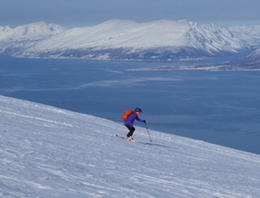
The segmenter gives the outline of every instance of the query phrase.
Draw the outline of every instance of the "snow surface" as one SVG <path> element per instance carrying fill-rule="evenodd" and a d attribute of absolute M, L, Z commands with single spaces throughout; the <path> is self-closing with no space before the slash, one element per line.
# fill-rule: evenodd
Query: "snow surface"
<path fill-rule="evenodd" d="M 13 197 L 26 198 L 58 198 L 75 197 L 79 198 L 94 197 L 138 197 L 153 198 L 157 197 L 184 198 L 260 198 L 260 156 L 200 141 L 154 131 L 151 131 L 153 142 L 149 143 L 145 128 L 138 128 L 135 133 L 136 143 L 128 142 L 113 135 L 117 134 L 126 135 L 126 128 L 118 123 L 89 115 L 85 115 L 35 103 L 0 96 L 0 187 L 0 197 L 7 198 Z"/>

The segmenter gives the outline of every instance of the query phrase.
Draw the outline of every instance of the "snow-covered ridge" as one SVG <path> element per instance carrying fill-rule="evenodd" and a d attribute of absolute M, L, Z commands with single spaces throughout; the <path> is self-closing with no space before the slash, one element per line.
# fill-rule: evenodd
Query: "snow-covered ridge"
<path fill-rule="evenodd" d="M 10 40 L 12 41 L 31 40 L 36 40 L 45 38 L 49 38 L 51 36 L 62 32 L 64 29 L 60 26 L 56 24 L 48 24 L 44 22 L 40 22 L 36 23 L 19 26 L 14 28 L 12 28 L 8 26 L 0 26 L 0 41 L 6 41 Z"/>
<path fill-rule="evenodd" d="M 135 133 L 136 143 L 131 143 L 113 135 L 117 134 L 124 136 L 126 132 L 125 127 L 118 123 L 89 115 L 80 114 L 48 106 L 0 96 L 0 157 L 0 197 L 15 197 L 24 198 L 47 197 L 109 197 L 113 198 L 130 197 L 148 197 L 209 198 L 254 198 L 260 196 L 260 156 L 253 154 L 182 137 L 151 131 L 153 142 L 149 143 L 145 129 L 138 127 Z"/>
<path fill-rule="evenodd" d="M 236 40 L 232 38 L 232 34 L 225 29 L 211 25 L 202 25 L 194 22 L 184 21 L 169 21 L 165 20 L 146 23 L 139 23 L 128 21 L 112 20 L 93 27 L 83 28 L 75 28 L 67 31 L 63 34 L 41 43 L 37 44 L 37 49 L 69 49 L 92 48 L 102 49 L 113 48 L 147 49 L 153 48 L 170 47 L 180 48 L 181 47 L 190 47 L 208 50 L 209 51 L 216 51 L 225 49 L 226 51 L 238 49 L 240 47 Z"/>
<path fill-rule="evenodd" d="M 40 41 L 49 39 L 53 36 L 58 34 L 64 31 L 64 30 L 61 26 L 54 24 L 47 24 L 43 22 L 40 22 L 36 23 L 19 26 L 14 28 L 12 28 L 8 26 L 0 26 L 0 53 L 4 53 L 4 52 L 14 56 L 18 55 L 25 56 L 26 56 L 26 52 L 30 47 L 35 45 L 40 42 Z"/>
<path fill-rule="evenodd" d="M 138 23 L 134 21 L 124 20 L 110 20 L 94 26 L 66 29 L 54 24 L 38 23 L 21 26 L 15 28 L 5 27 L 0 27 L 0 51 L 10 53 L 17 56 L 38 57 L 71 57 L 91 59 L 167 59 L 173 59 L 180 56 L 185 57 L 193 57 L 208 56 L 225 53 L 237 53 L 240 49 L 260 45 L 260 30 L 257 26 L 251 27 L 232 27 L 228 28 L 212 24 L 201 24 L 196 22 L 184 20 L 162 20 L 143 23 Z"/>
<path fill-rule="evenodd" d="M 260 25 L 256 26 L 236 26 L 227 28 L 234 34 L 234 36 L 240 39 L 242 43 L 245 47 L 252 46 L 259 46 L 260 44 Z"/>

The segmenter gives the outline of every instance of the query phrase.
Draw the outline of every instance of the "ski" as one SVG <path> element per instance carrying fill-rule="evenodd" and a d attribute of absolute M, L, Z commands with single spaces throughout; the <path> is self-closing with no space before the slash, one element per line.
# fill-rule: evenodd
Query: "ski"
<path fill-rule="evenodd" d="M 114 136 L 121 139 L 125 140 L 126 142 L 136 143 L 144 145 L 149 145 L 150 143 L 143 142 L 134 140 L 135 141 L 130 141 L 126 140 L 127 139 L 123 136 L 116 134 Z"/>
<path fill-rule="evenodd" d="M 124 137 L 117 134 L 115 136 L 126 141 L 131 142 L 137 142 L 135 140 L 131 141 L 129 141 Z"/>

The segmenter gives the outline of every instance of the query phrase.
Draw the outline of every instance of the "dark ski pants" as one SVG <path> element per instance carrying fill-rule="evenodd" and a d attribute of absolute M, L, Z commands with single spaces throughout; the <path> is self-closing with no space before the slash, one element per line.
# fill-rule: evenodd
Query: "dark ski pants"
<path fill-rule="evenodd" d="M 133 134 L 135 130 L 135 128 L 133 126 L 125 125 L 129 130 L 128 135 L 127 133 L 127 137 L 133 136 Z"/>

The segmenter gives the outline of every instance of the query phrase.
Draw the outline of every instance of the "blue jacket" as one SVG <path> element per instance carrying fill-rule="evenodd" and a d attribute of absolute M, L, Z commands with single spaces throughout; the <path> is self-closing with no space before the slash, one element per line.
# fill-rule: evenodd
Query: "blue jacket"
<path fill-rule="evenodd" d="M 141 122 L 145 122 L 145 120 L 141 120 L 134 111 L 130 116 L 129 114 L 127 121 L 124 121 L 124 125 L 131 126 L 135 125 L 134 124 L 135 119 L 136 120 Z"/>

